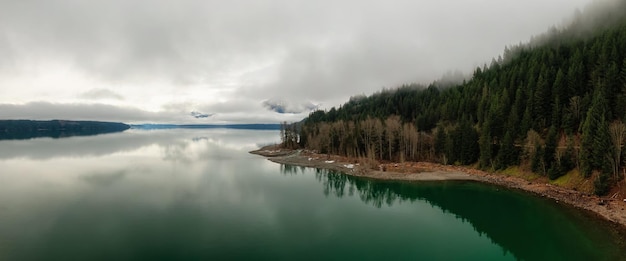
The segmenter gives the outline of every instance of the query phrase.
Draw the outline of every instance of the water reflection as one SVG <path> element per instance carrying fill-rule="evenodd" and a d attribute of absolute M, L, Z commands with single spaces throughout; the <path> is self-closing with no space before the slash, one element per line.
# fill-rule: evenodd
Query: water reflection
<path fill-rule="evenodd" d="M 361 201 L 379 208 L 405 202 L 422 201 L 439 208 L 445 213 L 451 213 L 464 222 L 469 222 L 477 233 L 486 235 L 495 243 L 514 254 L 516 258 L 524 260 L 598 260 L 599 256 L 608 260 L 626 260 L 626 247 L 623 242 L 623 235 L 606 223 L 578 210 L 556 204 L 550 200 L 533 196 L 520 192 L 468 181 L 430 182 L 409 182 L 377 181 L 345 175 L 334 171 L 314 169 L 315 177 L 322 184 L 324 196 L 333 195 L 340 198 L 357 194 Z M 282 165 L 283 172 L 294 174 L 306 172 L 296 167 Z M 597 242 L 607 242 L 602 245 Z"/>
<path fill-rule="evenodd" d="M 127 171 L 123 170 L 119 170 L 121 171 L 117 171 L 110 173 L 100 173 L 92 175 L 86 175 L 81 177 L 82 180 L 91 185 L 98 187 L 106 187 L 110 186 L 119 181 L 121 182 L 127 174 Z"/>
<path fill-rule="evenodd" d="M 153 130 L 149 131 L 132 129 L 121 133 L 84 137 L 71 137 L 59 139 L 44 138 L 29 140 L 6 140 L 0 141 L 0 159 L 22 158 L 37 159 L 48 159 L 64 157 L 88 157 L 109 155 L 114 153 L 134 150 L 153 145 L 166 147 L 174 144 L 179 147 L 189 143 L 207 141 L 213 144 L 236 150 L 251 150 L 259 147 L 258 143 L 264 139 L 268 141 L 277 140 L 276 131 L 256 131 L 255 135 L 249 135 L 250 131 L 220 129 L 202 130 Z M 214 137 L 196 135 L 205 135 L 209 133 Z"/>
<path fill-rule="evenodd" d="M 207 259 L 205 243 L 216 245 L 226 232 L 218 232 L 220 226 L 227 230 L 234 230 L 230 222 L 245 224 L 251 222 L 238 217 L 251 217 L 250 212 L 257 213 L 256 219 L 263 217 L 262 198 L 255 197 L 259 189 L 252 186 L 258 179 L 244 177 L 241 173 L 253 173 L 260 166 L 231 163 L 232 159 L 255 158 L 259 164 L 265 161 L 246 152 L 257 148 L 256 143 L 278 139 L 278 131 L 211 130 L 162 130 L 154 131 L 132 130 L 123 133 L 97 136 L 11 141 L 0 141 L 0 260 L 133 260 L 186 259 L 178 254 L 183 251 L 202 260 Z"/>
<path fill-rule="evenodd" d="M 293 175 L 304 174 L 307 168 L 306 167 L 291 165 L 284 164 L 280 164 L 280 170 L 282 174 L 287 175 Z"/>

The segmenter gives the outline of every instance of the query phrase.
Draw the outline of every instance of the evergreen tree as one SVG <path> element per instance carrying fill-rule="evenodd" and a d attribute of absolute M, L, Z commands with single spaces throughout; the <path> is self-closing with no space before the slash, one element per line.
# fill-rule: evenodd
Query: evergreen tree
<path fill-rule="evenodd" d="M 445 145 L 448 138 L 446 133 L 445 130 L 441 124 L 437 127 L 437 132 L 435 140 L 435 153 L 440 156 L 445 153 Z"/>
<path fill-rule="evenodd" d="M 610 183 L 610 173 L 603 172 L 602 171 L 594 181 L 594 192 L 595 194 L 600 196 L 604 195 L 609 191 Z"/>
<path fill-rule="evenodd" d="M 574 142 L 572 138 L 568 138 L 567 145 L 565 152 L 561 157 L 559 160 L 559 165 L 561 170 L 561 174 L 564 174 L 568 172 L 576 167 L 575 165 L 574 158 L 575 157 Z"/>
<path fill-rule="evenodd" d="M 554 105 L 557 106 L 562 107 L 566 101 L 568 101 L 570 93 L 566 82 L 567 80 L 565 74 L 561 68 L 559 68 L 554 82 L 551 89 L 555 91 L 554 100 L 558 99 L 559 103 L 555 103 Z"/>
<path fill-rule="evenodd" d="M 574 55 L 571 59 L 572 66 L 569 67 L 567 75 L 567 82 L 569 91 L 572 92 L 573 96 L 582 96 L 585 91 L 584 69 L 583 58 L 581 52 L 577 49 Z"/>
<path fill-rule="evenodd" d="M 608 123 L 603 116 L 598 127 L 597 135 L 595 135 L 594 144 L 595 148 L 594 155 L 594 161 L 599 162 L 600 166 L 598 165 L 600 172 L 594 181 L 594 187 L 596 195 L 605 195 L 608 191 L 610 187 L 611 183 L 611 178 L 613 171 L 610 160 L 611 156 L 612 146 L 610 141 L 610 137 Z"/>
<path fill-rule="evenodd" d="M 513 136 L 510 131 L 507 131 L 501 144 L 500 147 L 497 158 L 497 169 L 504 169 L 509 166 L 517 164 L 517 153 L 516 149 L 514 145 Z"/>
<path fill-rule="evenodd" d="M 560 104 L 560 99 L 559 97 L 555 97 L 553 104 L 552 110 L 552 114 L 551 118 L 552 120 L 551 125 L 556 127 L 559 128 L 560 128 L 563 120 L 562 117 L 563 113 L 562 112 L 562 108 Z"/>
<path fill-rule="evenodd" d="M 533 122 L 532 117 L 532 108 L 529 106 L 527 106 L 524 112 L 522 120 L 520 126 L 519 138 L 523 139 L 529 130 L 531 130 L 533 124 L 531 123 Z"/>
<path fill-rule="evenodd" d="M 506 131 L 511 132 L 512 138 L 515 140 L 521 133 L 519 132 L 524 131 L 520 129 L 521 119 L 523 117 L 523 113 L 525 109 L 523 103 L 524 101 L 522 88 L 518 88 L 516 92 L 515 100 L 512 107 L 507 120 Z"/>
<path fill-rule="evenodd" d="M 460 153 L 458 160 L 465 165 L 473 163 L 478 160 L 478 156 L 480 152 L 478 144 L 479 137 L 478 133 L 471 125 L 469 120 L 465 119 L 460 125 L 459 129 L 461 135 L 459 135 L 460 139 L 459 143 Z"/>
<path fill-rule="evenodd" d="M 622 69 L 620 75 L 620 79 L 623 87 L 626 87 L 626 58 L 624 58 L 622 66 Z"/>
<path fill-rule="evenodd" d="M 547 81 L 543 75 L 541 75 L 538 80 L 536 89 L 534 93 L 534 105 L 533 109 L 535 110 L 534 115 L 534 122 L 536 123 L 538 130 L 543 129 L 550 120 L 550 115 L 552 111 L 550 105 L 553 99 L 551 97 L 551 85 Z"/>
<path fill-rule="evenodd" d="M 462 137 L 460 133 L 457 126 L 457 128 L 453 129 L 447 137 L 445 144 L 445 157 L 447 162 L 445 163 L 455 163 L 459 160 L 461 152 L 461 147 L 457 145 L 459 145 L 462 138 Z"/>
<path fill-rule="evenodd" d="M 487 119 L 483 124 L 483 126 L 481 130 L 481 134 L 479 142 L 480 142 L 480 153 L 479 164 L 481 168 L 486 169 L 491 167 L 492 151 L 492 146 L 493 142 L 491 134 L 491 120 Z"/>
<path fill-rule="evenodd" d="M 551 126 L 549 130 L 548 135 L 546 139 L 545 150 L 544 149 L 543 161 L 547 169 L 551 169 L 553 166 L 555 161 L 555 157 L 557 146 L 558 141 L 557 140 L 557 131 L 555 126 Z"/>
<path fill-rule="evenodd" d="M 542 161 L 543 155 L 543 149 L 539 143 L 534 144 L 534 150 L 532 155 L 531 156 L 531 170 L 536 173 L 539 173 L 544 174 L 545 172 L 544 165 Z"/>
<path fill-rule="evenodd" d="M 585 120 L 582 127 L 581 154 L 580 153 L 581 163 L 581 172 L 585 177 L 589 177 L 592 171 L 601 169 L 608 154 L 607 151 L 610 141 L 608 133 L 608 126 L 604 116 L 606 112 L 605 107 L 606 101 L 602 92 L 598 90 L 595 94 L 592 105 L 587 113 Z"/>

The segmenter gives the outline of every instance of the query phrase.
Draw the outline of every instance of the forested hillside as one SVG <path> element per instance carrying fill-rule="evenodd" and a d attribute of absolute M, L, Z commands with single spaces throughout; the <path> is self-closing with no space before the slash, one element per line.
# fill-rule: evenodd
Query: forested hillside
<path fill-rule="evenodd" d="M 452 87 L 442 87 L 435 83 L 428 85 L 411 84 L 373 94 L 368 97 L 353 97 L 343 106 L 325 111 L 315 111 L 304 121 L 299 131 L 299 139 L 285 131 L 285 145 L 299 146 L 325 153 L 337 154 L 377 161 L 432 161 L 447 164 L 477 165 L 481 169 L 498 170 L 517 165 L 554 180 L 572 170 L 577 170 L 586 178 L 594 179 L 596 194 L 605 194 L 613 184 L 623 179 L 626 102 L 626 1 L 620 1 L 609 7 L 590 9 L 576 15 L 570 26 L 560 29 L 554 28 L 525 44 L 506 48 L 502 56 L 492 60 L 490 64 L 476 69 L 469 80 Z"/>

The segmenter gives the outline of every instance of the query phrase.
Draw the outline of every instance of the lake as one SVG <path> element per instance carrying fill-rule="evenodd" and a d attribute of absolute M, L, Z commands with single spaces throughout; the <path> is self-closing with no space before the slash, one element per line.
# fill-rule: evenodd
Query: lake
<path fill-rule="evenodd" d="M 591 218 L 588 214 L 530 194 L 472 182 L 395 182 L 366 180 L 328 171 L 275 164 L 262 157 L 246 153 L 262 145 L 278 141 L 279 131 L 230 130 L 226 129 L 194 130 L 177 129 L 145 131 L 132 129 L 126 132 L 96 136 L 55 139 L 10 140 L 0 141 L 0 260 L 626 260 L 626 249 L 620 235 L 603 221 Z"/>

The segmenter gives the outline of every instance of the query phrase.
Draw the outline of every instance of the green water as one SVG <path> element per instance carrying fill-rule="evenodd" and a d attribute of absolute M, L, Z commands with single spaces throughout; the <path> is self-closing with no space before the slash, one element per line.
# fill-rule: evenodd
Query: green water
<path fill-rule="evenodd" d="M 273 131 L 219 130 L 196 130 L 130 131 L 118 134 L 60 139 L 42 139 L 0 142 L 0 260 L 626 260 L 626 250 L 619 234 L 604 223 L 576 210 L 524 193 L 471 182 L 382 182 L 355 178 L 332 172 L 275 164 L 247 152 L 264 143 L 277 140 L 278 133 Z"/>

